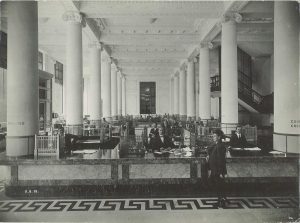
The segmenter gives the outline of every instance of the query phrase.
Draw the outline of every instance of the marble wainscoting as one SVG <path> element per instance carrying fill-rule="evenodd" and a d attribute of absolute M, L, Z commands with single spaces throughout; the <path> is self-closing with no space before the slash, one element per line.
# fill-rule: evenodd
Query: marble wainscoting
<path fill-rule="evenodd" d="M 136 164 L 130 165 L 129 174 L 129 178 L 132 179 L 150 179 L 157 178 L 159 179 L 164 178 L 162 179 L 171 178 L 190 178 L 190 165 L 188 164 L 183 164 L 180 163 L 176 164 Z"/>
<path fill-rule="evenodd" d="M 281 182 L 288 181 L 296 181 L 299 175 L 298 158 L 292 157 L 245 157 L 240 157 L 238 158 L 232 158 L 227 159 L 227 168 L 228 176 L 231 181 L 254 181 L 261 180 L 262 182 L 283 181 Z"/>

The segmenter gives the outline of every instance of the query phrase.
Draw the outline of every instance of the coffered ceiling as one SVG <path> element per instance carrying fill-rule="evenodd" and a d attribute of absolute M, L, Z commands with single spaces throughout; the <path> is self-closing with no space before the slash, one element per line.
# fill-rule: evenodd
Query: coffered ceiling
<path fill-rule="evenodd" d="M 89 74 L 89 43 L 93 41 L 99 41 L 106 45 L 106 49 L 124 75 L 156 75 L 171 76 L 181 66 L 182 62 L 195 54 L 195 50 L 203 40 L 210 41 L 216 46 L 220 44 L 220 22 L 223 14 L 229 11 L 235 11 L 242 14 L 243 21 L 237 25 L 238 45 L 252 56 L 269 55 L 273 53 L 273 2 L 253 2 L 243 1 L 239 2 L 211 1 L 155 1 L 141 0 L 131 1 L 127 0 L 79 1 L 74 2 L 69 0 L 61 1 L 38 1 L 39 25 L 39 47 L 60 61 L 65 62 L 66 31 L 66 24 L 62 19 L 63 12 L 70 10 L 81 12 L 85 17 L 87 24 L 83 31 L 83 62 L 85 75 Z M 1 2 L 1 29 L 5 30 L 7 13 L 5 3 Z"/>

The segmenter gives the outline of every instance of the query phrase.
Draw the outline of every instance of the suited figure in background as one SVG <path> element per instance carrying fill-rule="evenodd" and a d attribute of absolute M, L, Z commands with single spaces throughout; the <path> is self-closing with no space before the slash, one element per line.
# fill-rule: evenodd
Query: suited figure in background
<path fill-rule="evenodd" d="M 242 130 L 241 126 L 237 126 L 236 129 L 236 130 L 232 135 L 230 139 L 230 146 L 234 148 L 244 148 L 248 146 L 248 143 L 244 134 L 243 135 L 241 130 Z"/>

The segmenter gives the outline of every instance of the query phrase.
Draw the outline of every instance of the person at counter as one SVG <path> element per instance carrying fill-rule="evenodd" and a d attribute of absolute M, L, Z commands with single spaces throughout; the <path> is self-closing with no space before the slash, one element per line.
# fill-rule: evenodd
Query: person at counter
<path fill-rule="evenodd" d="M 230 146 L 233 148 L 244 148 L 248 146 L 248 143 L 244 134 L 243 135 L 241 130 L 242 128 L 241 126 L 237 126 L 236 129 L 236 130 L 232 135 L 230 139 Z"/>
<path fill-rule="evenodd" d="M 159 137 L 159 131 L 157 127 L 157 125 L 158 124 L 154 123 L 153 122 L 152 127 L 150 130 L 149 137 L 151 142 L 151 139 L 154 139 L 155 137 Z"/>
<path fill-rule="evenodd" d="M 162 128 L 158 129 L 158 133 L 156 134 L 153 133 L 153 134 L 150 139 L 148 146 L 148 149 L 152 150 L 154 152 L 161 152 L 159 151 L 163 148 L 173 148 L 174 146 L 174 145 L 171 139 L 168 135 L 164 134 L 163 133 Z"/>
<path fill-rule="evenodd" d="M 217 192 L 218 200 L 218 206 L 223 207 L 225 206 L 226 199 L 225 194 L 224 188 L 225 186 L 225 177 L 227 176 L 226 159 L 226 149 L 224 143 L 222 142 L 222 138 L 224 138 L 224 134 L 221 129 L 218 129 L 214 130 L 213 135 L 214 145 L 208 148 L 208 168 L 210 172 L 209 179 L 212 186 L 215 190 Z"/>

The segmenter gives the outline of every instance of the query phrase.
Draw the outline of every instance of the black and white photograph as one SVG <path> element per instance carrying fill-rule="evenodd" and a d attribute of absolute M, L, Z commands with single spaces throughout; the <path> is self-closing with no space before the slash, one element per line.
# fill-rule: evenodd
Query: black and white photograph
<path fill-rule="evenodd" d="M 300 223 L 299 195 L 300 137 L 300 1 L 228 0 L 14 0 L 0 0 L 0 222 L 88 222 L 123 223 Z"/>

